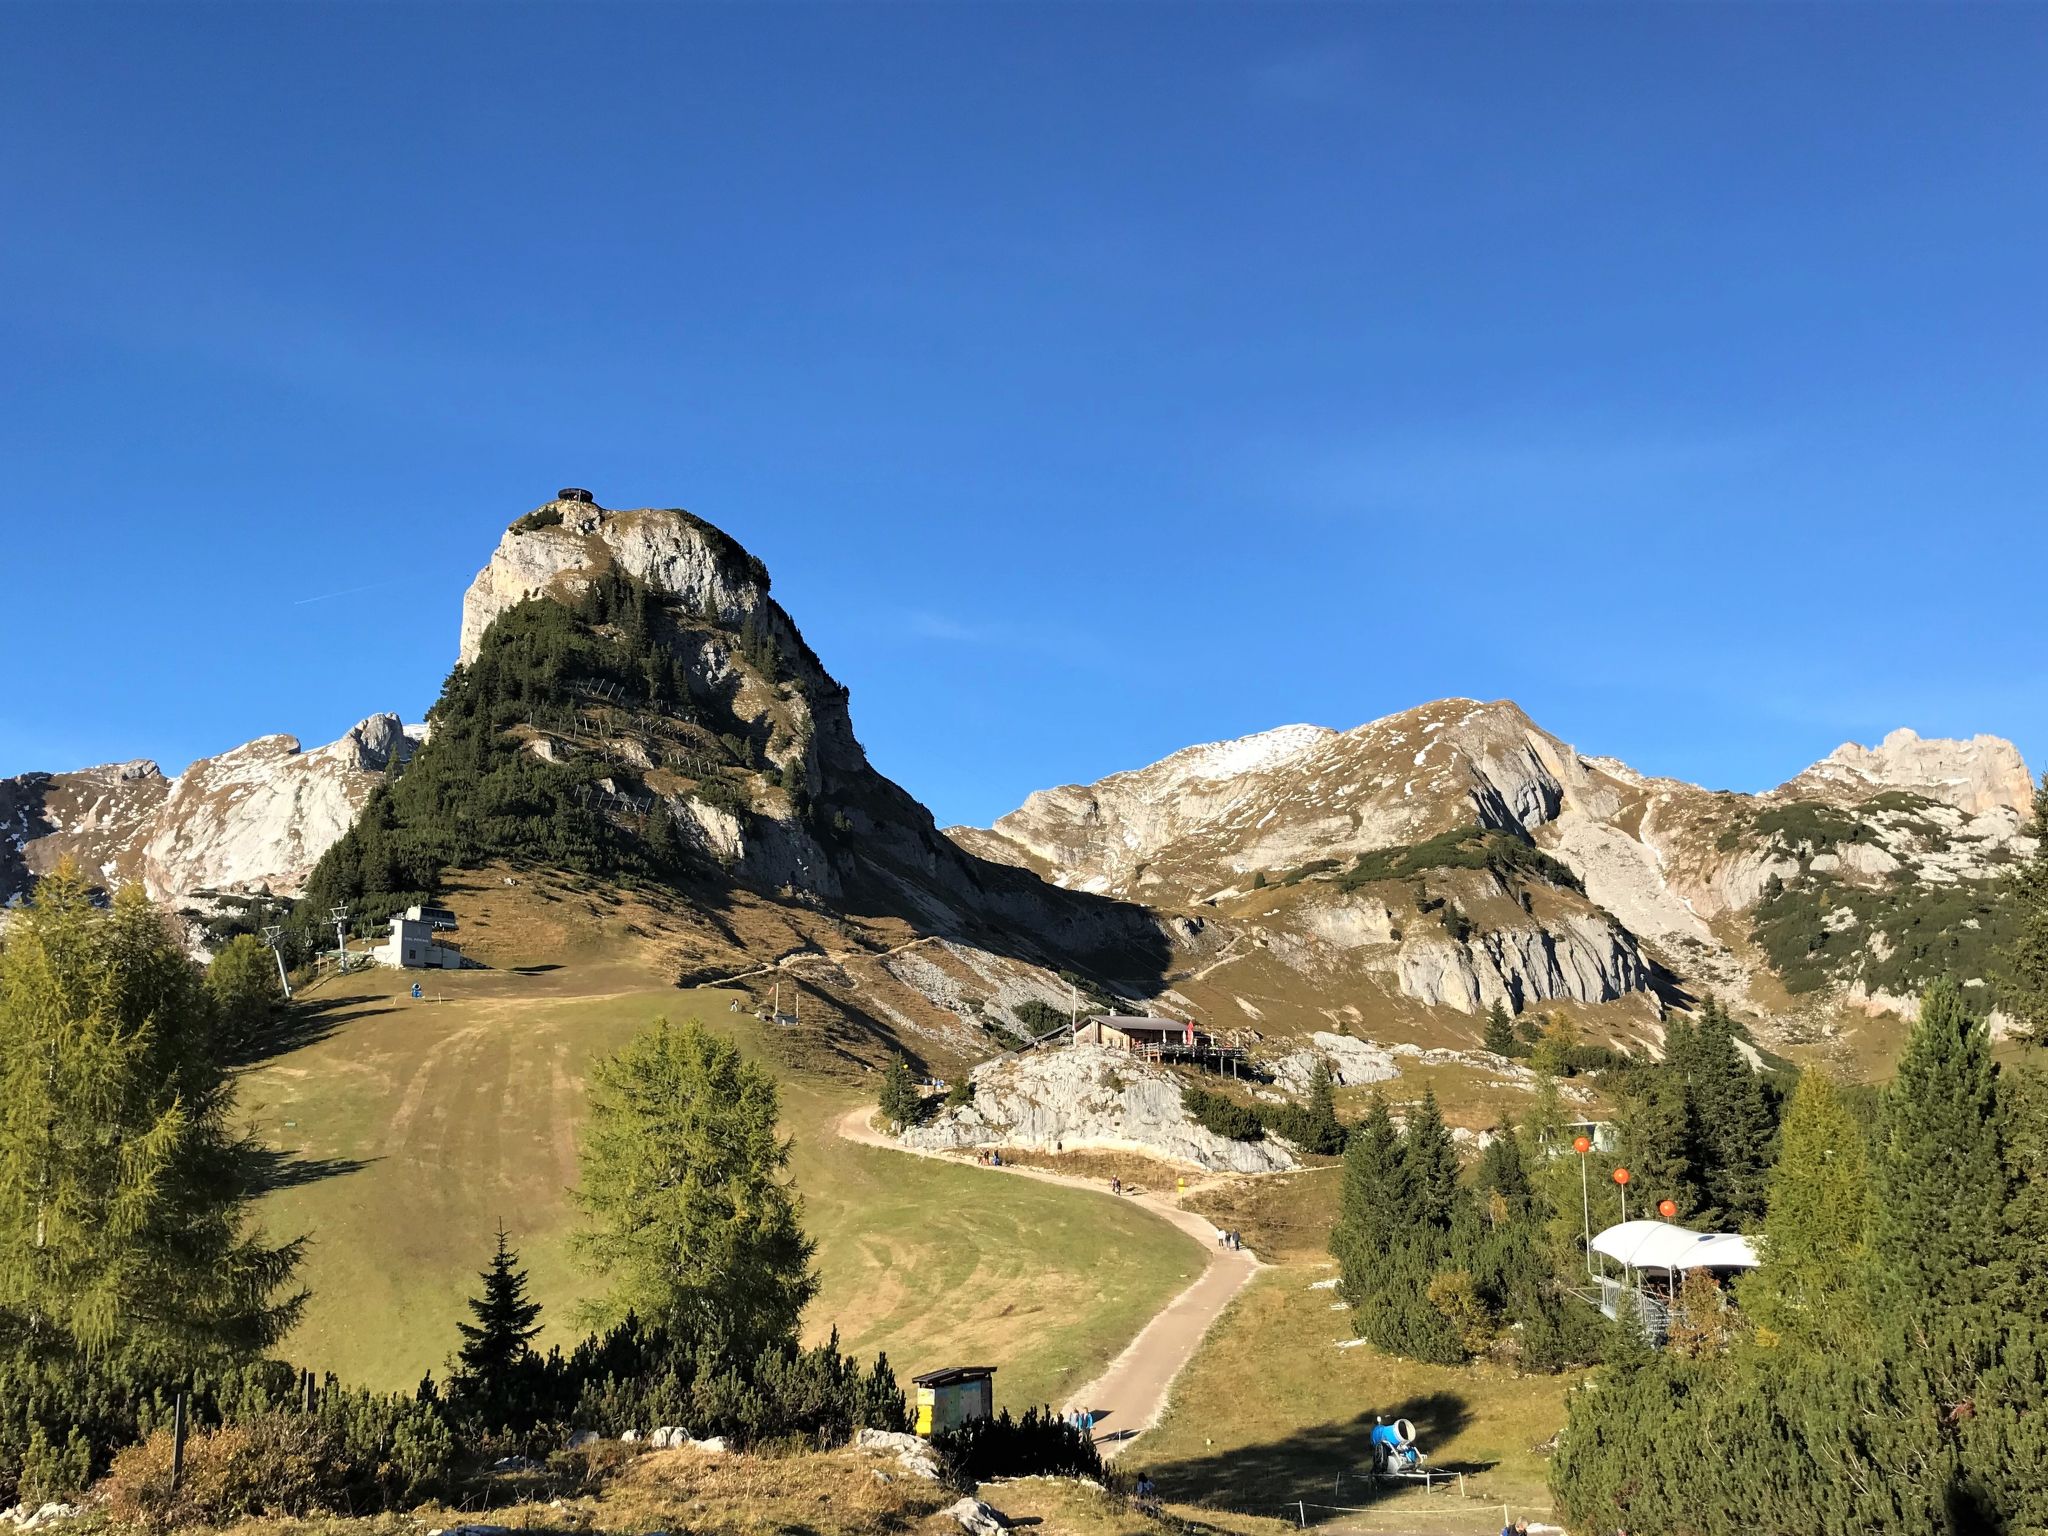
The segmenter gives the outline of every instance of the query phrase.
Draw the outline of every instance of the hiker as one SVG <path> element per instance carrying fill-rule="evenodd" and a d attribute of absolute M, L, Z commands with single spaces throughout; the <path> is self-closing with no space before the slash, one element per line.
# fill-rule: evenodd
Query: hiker
<path fill-rule="evenodd" d="M 1113 1195 L 1119 1195 L 1123 1192 L 1120 1177 L 1113 1176 L 1112 1181 L 1112 1191 Z"/>
<path fill-rule="evenodd" d="M 1140 1509 L 1149 1513 L 1157 1498 L 1155 1485 L 1148 1472 L 1141 1471 L 1138 1475 L 1134 1489 L 1134 1497 Z"/>

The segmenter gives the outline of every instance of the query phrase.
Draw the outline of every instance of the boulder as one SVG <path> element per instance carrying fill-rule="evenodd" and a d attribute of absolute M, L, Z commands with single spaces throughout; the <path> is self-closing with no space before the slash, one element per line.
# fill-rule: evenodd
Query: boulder
<path fill-rule="evenodd" d="M 1000 1536 L 1009 1529 L 1008 1519 L 991 1506 L 973 1497 L 964 1497 L 942 1512 L 972 1536 Z"/>
<path fill-rule="evenodd" d="M 928 1442 L 912 1434 L 863 1428 L 856 1433 L 854 1444 L 858 1450 L 893 1456 L 904 1471 L 914 1476 L 936 1482 L 941 1477 L 941 1468 L 936 1454 Z"/>

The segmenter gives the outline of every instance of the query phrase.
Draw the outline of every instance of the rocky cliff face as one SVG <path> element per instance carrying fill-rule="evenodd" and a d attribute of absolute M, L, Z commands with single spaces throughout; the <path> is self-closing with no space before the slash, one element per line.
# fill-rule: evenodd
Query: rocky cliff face
<path fill-rule="evenodd" d="M 1347 977 L 1413 1003 L 1471 1013 L 1496 1001 L 1606 1003 L 1711 988 L 1749 1001 L 1754 980 L 1771 971 L 1801 996 L 1837 998 L 1913 989 L 1892 958 L 1937 898 L 1987 885 L 2032 845 L 2021 833 L 2032 789 L 2019 753 L 2004 740 L 1929 741 L 1900 730 L 1875 749 L 1848 744 L 1777 789 L 1758 796 L 1712 792 L 1579 753 L 1508 704 L 1447 699 L 1342 732 L 1302 725 L 1193 749 L 1094 784 L 1039 792 L 989 829 L 953 829 L 962 846 L 1031 868 L 1062 885 L 1117 894 L 1239 925 L 1231 961 L 1193 978 L 1222 989 L 1258 955 L 1271 997 L 1271 957 L 1340 993 Z M 1478 877 L 1466 852 L 1428 851 L 1459 828 L 1495 830 L 1553 856 L 1570 874 L 1561 882 L 1536 867 Z M 1368 855 L 1419 847 L 1424 869 L 1330 890 Z M 1821 969 L 1785 957 L 1810 935 L 1801 923 L 1834 925 L 1807 953 L 1828 953 Z M 1254 986 L 1234 1000 L 1254 1017 L 1268 1014 Z"/>
<path fill-rule="evenodd" d="M 1100 1148 L 1138 1151 L 1215 1170 L 1249 1173 L 1276 1171 L 1297 1167 L 1297 1159 L 1276 1140 L 1240 1141 L 1218 1136 L 1193 1120 L 1183 1106 L 1181 1080 L 1169 1071 L 1102 1047 L 1080 1046 L 999 1058 L 974 1069 L 972 1101 L 904 1134 L 908 1145 L 938 1149 L 1003 1146 L 1074 1150 Z"/>
<path fill-rule="evenodd" d="M 687 719 L 614 708 L 601 699 L 583 700 L 578 729 L 530 728 L 527 745 L 554 760 L 601 751 L 665 808 L 689 842 L 730 878 L 756 889 L 829 904 L 852 903 L 909 917 L 927 934 L 989 938 L 1001 928 L 1042 955 L 1152 952 L 1155 969 L 1168 941 L 1150 915 L 1133 906 L 1065 894 L 1003 864 L 988 865 L 941 835 L 923 806 L 871 767 L 853 731 L 846 690 L 829 674 L 772 595 L 767 569 L 720 529 L 679 509 L 609 510 L 581 502 L 553 502 L 514 523 L 465 596 L 461 628 L 462 659 L 472 662 L 492 622 L 528 596 L 573 600 L 608 569 L 624 571 L 652 594 L 656 642 L 677 660 L 693 701 Z M 697 764 L 738 740 L 752 754 L 741 771 L 707 776 Z"/>
<path fill-rule="evenodd" d="M 395 714 L 371 715 L 335 742 L 306 752 L 290 735 L 269 735 L 196 763 L 173 779 L 146 760 L 63 773 L 38 773 L 0 781 L 0 904 L 24 894 L 36 878 L 67 856 L 109 887 L 139 879 L 153 898 L 178 907 L 207 892 L 296 894 L 318 857 L 347 829 L 391 763 L 408 758 L 414 743 Z"/>

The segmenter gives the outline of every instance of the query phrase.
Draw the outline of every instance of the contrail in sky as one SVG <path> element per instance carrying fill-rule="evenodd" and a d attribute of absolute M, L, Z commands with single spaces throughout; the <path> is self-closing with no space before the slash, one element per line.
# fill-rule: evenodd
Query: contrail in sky
<path fill-rule="evenodd" d="M 295 600 L 291 605 L 300 606 L 397 586 L 418 578 L 395 578 L 390 580 L 378 582 Z"/>

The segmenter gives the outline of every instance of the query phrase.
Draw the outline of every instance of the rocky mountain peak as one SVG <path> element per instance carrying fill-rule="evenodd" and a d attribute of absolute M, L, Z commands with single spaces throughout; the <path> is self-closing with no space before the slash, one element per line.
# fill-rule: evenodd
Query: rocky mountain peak
<path fill-rule="evenodd" d="M 462 605 L 459 661 L 474 662 L 484 631 L 503 612 L 530 596 L 574 599 L 603 568 L 616 567 L 692 613 L 735 627 L 766 605 L 770 583 L 766 568 L 719 528 L 681 509 L 608 510 L 590 502 L 555 500 L 516 520 L 502 537 L 491 559 L 470 585 Z"/>
<path fill-rule="evenodd" d="M 1973 816 L 2001 808 L 2026 816 L 2032 805 L 2033 785 L 2023 759 L 2012 741 L 1983 734 L 1967 740 L 1925 739 L 1909 728 L 1892 731 L 1875 749 L 1848 741 L 1782 787 L 1786 792 L 1859 798 L 1890 789 L 1922 795 Z"/>

